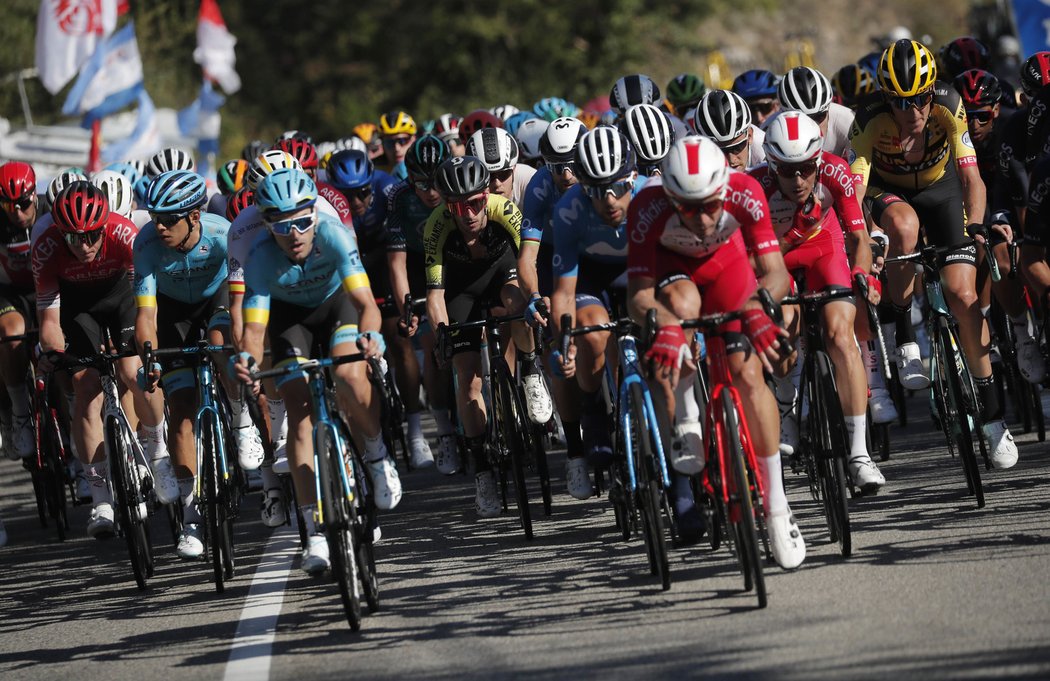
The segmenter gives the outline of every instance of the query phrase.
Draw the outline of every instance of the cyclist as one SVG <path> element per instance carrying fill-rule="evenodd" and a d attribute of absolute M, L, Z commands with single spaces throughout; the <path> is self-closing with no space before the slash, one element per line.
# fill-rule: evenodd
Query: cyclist
<path fill-rule="evenodd" d="M 647 177 L 659 173 L 659 162 L 666 156 L 675 137 L 667 115 L 651 104 L 639 104 L 631 107 L 625 112 L 620 122 L 621 131 L 625 134 L 638 158 L 638 173 Z"/>
<path fill-rule="evenodd" d="M 348 227 L 354 227 L 358 214 L 352 209 L 349 197 L 328 182 L 319 180 L 318 176 L 319 166 L 319 159 L 316 149 L 310 142 L 296 138 L 279 140 L 272 149 L 286 152 L 297 160 L 301 169 L 313 180 L 318 189 L 320 197 L 325 199 L 336 211 L 344 225 Z"/>
<path fill-rule="evenodd" d="M 32 301 L 34 293 L 30 257 L 30 232 L 39 213 L 35 171 L 28 163 L 11 161 L 0 166 L 0 336 L 20 335 L 35 324 Z M 10 416 L 4 412 L 0 435 L 6 455 L 13 459 L 31 457 L 35 452 L 36 446 L 30 401 L 25 381 L 29 366 L 29 358 L 26 345 L 20 341 L 0 343 L 0 376 L 10 399 L 11 409 Z"/>
<path fill-rule="evenodd" d="M 725 155 L 731 168 L 743 171 L 761 164 L 765 160 L 763 146 L 764 132 L 753 124 L 751 111 L 742 97 L 729 90 L 713 90 L 704 95 L 693 116 L 693 124 L 698 134 L 712 139 Z"/>
<path fill-rule="evenodd" d="M 379 330 L 380 316 L 352 234 L 338 221 L 316 210 L 317 192 L 314 182 L 300 169 L 287 168 L 272 172 L 256 188 L 256 203 L 269 231 L 257 240 L 245 265 L 244 329 L 236 369 L 239 379 L 252 384 L 251 365 L 261 361 L 267 335 L 276 368 L 302 362 L 316 344 L 322 344 L 333 358 L 362 351 L 369 357 L 382 357 L 384 346 Z M 307 541 L 301 566 L 308 573 L 322 572 L 329 566 L 328 544 L 315 523 L 316 493 L 313 463 L 310 399 L 304 375 L 299 372 L 278 380 L 278 389 L 287 407 L 290 433 L 288 452 L 296 495 L 306 526 Z M 340 365 L 334 372 L 342 403 L 348 407 L 354 433 L 361 441 L 378 508 L 393 509 L 401 499 L 401 484 L 382 439 L 379 421 L 379 405 L 362 361 Z"/>
<path fill-rule="evenodd" d="M 386 162 L 390 168 L 388 172 L 400 180 L 404 180 L 407 176 L 404 161 L 405 155 L 411 143 L 415 141 L 417 132 L 417 126 L 413 118 L 406 112 L 399 110 L 393 110 L 382 115 L 379 122 L 379 133 Z"/>
<path fill-rule="evenodd" d="M 518 163 L 519 147 L 516 139 L 512 134 L 501 128 L 484 128 L 472 134 L 466 144 L 466 154 L 479 158 L 487 167 L 490 173 L 490 193 L 510 199 L 520 209 L 523 205 L 527 186 L 536 173 L 535 169 L 527 165 Z"/>
<path fill-rule="evenodd" d="M 225 215 L 227 203 L 232 196 L 245 185 L 245 176 L 249 167 L 249 162 L 240 158 L 230 160 L 220 166 L 216 174 L 216 184 L 218 192 L 210 198 L 206 212 L 221 216 Z"/>
<path fill-rule="evenodd" d="M 787 293 L 790 279 L 773 232 L 762 187 L 748 175 L 731 171 L 724 155 L 711 139 L 693 135 L 676 141 L 662 163 L 662 176 L 652 179 L 632 202 L 628 214 L 628 233 L 632 245 L 628 253 L 628 299 L 631 316 L 642 324 L 649 310 L 655 308 L 659 327 L 654 344 L 645 356 L 655 365 L 654 378 L 666 400 L 671 415 L 679 423 L 698 422 L 700 417 L 690 380 L 679 380 L 689 348 L 679 321 L 709 313 L 746 310 L 745 318 L 730 325 L 727 346 L 729 371 L 740 394 L 758 460 L 771 548 L 775 559 L 785 569 L 797 568 L 805 559 L 805 542 L 787 503 L 781 473 L 776 399 L 764 381 L 762 369 L 777 359 L 781 334 L 759 304 L 755 291 L 762 285 L 777 301 Z M 758 277 L 748 258 L 753 256 Z"/>
<path fill-rule="evenodd" d="M 135 310 L 128 274 L 133 268 L 132 244 L 138 232 L 133 222 L 109 210 L 104 192 L 87 181 L 76 181 L 57 194 L 51 213 L 54 222 L 31 245 L 40 329 L 38 370 L 45 372 L 52 370 L 65 352 L 77 357 L 93 355 L 106 345 L 107 332 L 114 351 L 126 350 L 134 336 Z M 75 450 L 86 470 L 93 506 L 86 531 L 96 539 L 113 535 L 114 512 L 107 479 L 108 469 L 103 447 L 102 400 L 100 377 L 95 369 L 81 369 L 72 375 L 74 398 L 71 419 Z M 158 498 L 175 499 L 177 489 L 163 436 L 163 423 L 152 417 L 163 410 L 160 396 L 143 392 L 135 377 L 142 364 L 134 355 L 116 363 L 118 379 L 133 396 L 135 409 L 145 435 L 144 448 L 153 472 Z"/>
<path fill-rule="evenodd" d="M 134 244 L 136 318 L 135 339 L 141 354 L 147 341 L 155 348 L 183 347 L 194 344 L 204 334 L 214 345 L 228 344 L 230 323 L 226 287 L 222 285 L 227 275 L 226 247 L 229 223 L 222 217 L 202 211 L 208 199 L 204 178 L 190 171 L 173 171 L 161 174 L 151 182 L 146 203 L 153 220 L 142 228 Z M 182 501 L 184 526 L 177 543 L 176 554 L 185 559 L 199 559 L 204 552 L 202 522 L 193 489 L 197 466 L 194 418 L 197 410 L 194 365 L 189 359 L 174 357 L 148 369 L 144 379 L 149 389 L 161 381 L 169 417 L 169 448 L 174 459 L 177 488 L 173 497 Z M 263 451 L 259 437 L 241 400 L 239 385 L 231 381 L 225 385 L 231 408 L 239 462 L 245 470 L 256 470 L 262 462 Z M 164 403 L 156 400 L 153 405 L 160 409 L 152 418 L 162 421 Z"/>
<path fill-rule="evenodd" d="M 833 101 L 855 110 L 864 97 L 876 91 L 876 84 L 874 76 L 867 70 L 855 63 L 843 66 L 832 77 L 832 85 L 834 93 Z"/>
<path fill-rule="evenodd" d="M 939 68 L 943 69 L 945 79 L 954 79 L 966 70 L 975 69 L 987 70 L 991 60 L 988 48 L 980 41 L 970 36 L 963 36 L 952 40 L 944 45 L 939 52 Z"/>
<path fill-rule="evenodd" d="M 692 113 L 707 90 L 704 80 L 695 74 L 684 73 L 676 76 L 669 81 L 665 89 L 667 101 L 670 105 L 674 115 L 683 121 L 692 117 Z"/>
<path fill-rule="evenodd" d="M 861 208 L 857 200 L 850 168 L 844 159 L 822 150 L 824 139 L 819 125 L 800 111 L 784 111 L 771 121 L 766 131 L 765 148 L 767 163 L 750 173 L 764 188 L 772 222 L 789 272 L 802 271 L 807 292 L 854 288 L 854 276 L 859 273 L 867 279 L 869 300 L 878 304 L 879 281 L 870 275 L 872 254 Z M 853 301 L 833 300 L 822 308 L 824 333 L 829 355 L 835 368 L 836 384 L 841 401 L 851 448 L 847 458 L 851 480 L 865 493 L 875 493 L 886 481 L 868 453 L 866 438 L 867 379 L 854 332 L 857 315 Z M 800 333 L 798 307 L 784 307 L 784 325 L 795 338 Z M 786 393 L 793 397 L 794 389 L 784 371 L 776 376 L 778 399 Z M 781 440 L 786 440 L 790 431 L 797 440 L 797 426 L 790 414 L 784 414 L 781 427 Z"/>
<path fill-rule="evenodd" d="M 433 134 L 448 146 L 451 155 L 456 156 L 461 156 L 465 155 L 465 145 L 459 134 L 459 128 L 461 120 L 459 116 L 451 113 L 444 113 L 436 119 Z"/>
<path fill-rule="evenodd" d="M 449 158 L 440 165 L 435 176 L 436 186 L 446 204 L 435 209 L 426 223 L 424 234 L 428 317 L 434 326 L 478 320 L 492 307 L 503 306 L 509 315 L 522 312 L 526 306 L 517 281 L 517 252 L 520 246 L 521 213 L 510 200 L 489 193 L 489 171 L 482 161 L 471 156 Z M 438 337 L 439 350 L 451 344 L 452 363 L 457 379 L 457 404 L 468 453 L 475 465 L 476 496 L 475 505 L 479 516 L 485 518 L 499 515 L 501 508 L 495 477 L 484 452 L 486 413 L 483 399 L 480 349 L 481 330 L 454 331 L 449 337 Z M 532 335 L 524 323 L 513 323 L 511 332 L 522 362 L 527 408 L 531 420 L 545 424 L 552 412 L 549 396 L 537 373 Z"/>
<path fill-rule="evenodd" d="M 753 69 L 744 72 L 735 78 L 732 85 L 732 91 L 744 100 L 756 125 L 763 130 L 767 121 L 771 119 L 780 108 L 780 103 L 777 97 L 778 83 L 778 77 L 768 70 L 758 69 Z"/>
<path fill-rule="evenodd" d="M 353 127 L 352 131 L 355 137 L 361 140 L 365 143 L 370 158 L 373 162 L 377 162 L 383 158 L 384 154 L 383 146 L 379 132 L 379 128 L 376 124 L 369 122 L 364 122 Z"/>
<path fill-rule="evenodd" d="M 537 169 L 544 163 L 540 150 L 540 142 L 550 124 L 546 120 L 535 118 L 524 121 L 519 127 L 515 134 L 516 139 L 519 144 L 519 156 L 521 162 Z"/>
<path fill-rule="evenodd" d="M 858 191 L 874 223 L 890 237 L 890 256 L 913 252 L 917 245 L 920 221 L 925 227 L 929 243 L 941 247 L 957 246 L 943 256 L 941 272 L 946 300 L 959 325 L 960 341 L 976 385 L 982 408 L 982 428 L 994 466 L 1007 469 L 1017 461 L 1017 449 L 1003 419 L 1003 410 L 996 393 L 989 354 L 989 328 L 977 304 L 976 283 L 977 252 L 973 244 L 961 245 L 967 238 L 967 219 L 972 227 L 984 219 L 986 198 L 960 97 L 952 88 L 936 82 L 936 64 L 930 49 L 915 40 L 899 40 L 885 50 L 880 60 L 878 78 L 883 93 L 859 109 L 851 136 L 851 167 L 858 185 Z M 915 278 L 911 262 L 887 267 L 888 293 L 895 309 L 899 377 L 908 389 L 923 389 L 930 383 L 924 372 L 911 320 L 911 301 Z M 1009 226 L 991 225 L 1010 240 Z"/>
<path fill-rule="evenodd" d="M 145 174 L 151 179 L 167 171 L 180 170 L 196 171 L 195 163 L 191 154 L 185 150 L 174 147 L 170 147 L 160 150 L 146 161 Z"/>
<path fill-rule="evenodd" d="M 91 182 L 105 193 L 111 211 L 129 219 L 140 229 L 151 220 L 148 211 L 134 208 L 135 202 L 133 186 L 127 177 L 118 172 L 111 170 L 103 170 L 93 175 Z"/>
<path fill-rule="evenodd" d="M 830 82 L 821 72 L 809 67 L 801 66 L 792 69 L 782 78 L 778 88 L 778 99 L 781 110 L 802 112 L 819 125 L 823 138 L 823 150 L 841 158 L 846 156 L 849 145 L 849 132 L 854 120 L 854 114 L 850 109 L 833 101 L 833 90 Z"/>

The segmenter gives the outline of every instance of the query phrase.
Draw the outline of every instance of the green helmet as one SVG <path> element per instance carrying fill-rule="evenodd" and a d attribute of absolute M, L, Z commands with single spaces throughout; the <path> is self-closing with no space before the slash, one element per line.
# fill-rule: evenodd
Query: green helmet
<path fill-rule="evenodd" d="M 666 97 L 668 101 L 679 115 L 685 115 L 696 106 L 707 91 L 704 81 L 699 76 L 692 74 L 681 74 L 671 79 L 666 88 Z"/>

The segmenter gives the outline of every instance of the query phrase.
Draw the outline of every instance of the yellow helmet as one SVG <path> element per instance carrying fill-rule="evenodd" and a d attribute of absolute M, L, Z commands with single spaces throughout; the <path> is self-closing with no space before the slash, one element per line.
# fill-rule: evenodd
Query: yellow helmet
<path fill-rule="evenodd" d="M 417 126 L 413 118 L 406 112 L 399 110 L 395 110 L 390 112 L 385 113 L 380 117 L 379 128 L 380 135 L 384 137 L 399 135 L 415 135 L 417 132 Z"/>
<path fill-rule="evenodd" d="M 579 113 L 576 117 L 589 129 L 595 128 L 601 121 L 601 115 L 593 111 L 586 110 Z"/>
<path fill-rule="evenodd" d="M 937 77 L 937 68 L 935 56 L 929 48 L 914 40 L 902 39 L 891 44 L 883 53 L 879 62 L 877 77 L 881 88 L 889 94 L 901 97 L 909 97 L 926 92 L 933 87 Z"/>
<path fill-rule="evenodd" d="M 378 127 L 374 124 L 369 122 L 365 122 L 352 127 L 353 134 L 361 139 L 367 144 L 372 143 L 378 134 Z"/>

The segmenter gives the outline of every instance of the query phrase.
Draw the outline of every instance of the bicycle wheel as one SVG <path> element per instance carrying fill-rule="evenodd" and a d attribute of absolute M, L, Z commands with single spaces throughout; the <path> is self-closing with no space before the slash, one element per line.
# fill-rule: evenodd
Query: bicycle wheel
<path fill-rule="evenodd" d="M 509 453 L 510 472 L 514 482 L 516 502 L 518 509 L 519 520 L 527 540 L 533 540 L 533 530 L 531 514 L 528 501 L 528 492 L 525 476 L 526 457 L 525 446 L 525 435 L 528 425 L 523 418 L 525 413 L 511 376 L 505 370 L 499 369 L 497 373 L 497 379 L 491 387 L 497 418 L 496 426 L 500 431 Z"/>
<path fill-rule="evenodd" d="M 107 421 L 105 427 L 110 478 L 115 496 L 115 508 L 121 532 L 125 539 L 135 581 L 140 590 L 146 590 L 146 581 L 152 572 L 152 559 L 151 550 L 146 532 L 145 501 L 140 499 L 140 493 L 135 491 L 135 486 L 138 479 L 137 471 L 130 470 L 134 461 L 132 447 L 122 426 L 116 419 L 111 417 Z"/>
<path fill-rule="evenodd" d="M 357 534 L 357 559 L 359 579 L 369 612 L 374 614 L 379 608 L 379 585 L 375 567 L 374 544 L 375 531 L 378 527 L 377 512 L 371 487 L 371 482 L 366 473 L 365 462 L 350 436 L 349 428 L 341 416 L 336 416 L 336 424 L 343 442 L 347 444 L 349 455 L 346 459 L 347 480 L 355 491 L 351 511 L 348 516 Z"/>
<path fill-rule="evenodd" d="M 830 529 L 834 525 L 834 534 L 840 544 L 842 556 L 851 556 L 851 529 L 849 517 L 847 479 L 845 471 L 845 456 L 850 447 L 840 400 L 836 391 L 831 360 L 824 351 L 814 353 L 818 402 L 817 407 L 818 417 L 823 424 L 821 441 L 822 445 L 820 473 L 823 498 Z"/>
<path fill-rule="evenodd" d="M 68 520 L 66 514 L 66 479 L 68 472 L 65 463 L 65 454 L 54 413 L 48 408 L 48 415 L 40 422 L 40 450 L 38 454 L 38 464 L 43 475 L 45 504 L 48 516 L 55 522 L 59 540 L 64 541 L 68 527 Z"/>
<path fill-rule="evenodd" d="M 339 469 L 342 465 L 342 454 L 337 446 L 332 432 L 326 427 L 319 428 L 314 442 L 320 483 L 321 497 L 318 501 L 322 528 L 329 544 L 332 574 L 338 586 L 346 618 L 353 631 L 359 631 L 361 624 L 361 587 L 358 573 L 357 540 L 349 515 L 353 510 L 342 487 Z"/>
<path fill-rule="evenodd" d="M 224 576 L 225 580 L 233 579 L 236 563 L 233 536 L 233 523 L 238 514 L 242 487 L 246 482 L 241 479 L 241 470 L 239 466 L 231 466 L 230 462 L 236 460 L 236 452 L 227 449 L 227 445 L 235 442 L 229 419 L 229 410 L 222 410 L 222 428 L 216 432 L 223 437 L 217 441 L 216 455 L 221 455 L 222 466 L 216 466 L 218 488 L 219 494 L 218 499 L 222 508 L 219 538 L 222 554 Z M 223 475 L 221 468 L 233 474 Z"/>
<path fill-rule="evenodd" d="M 940 318 L 938 322 L 938 333 L 941 339 L 939 346 L 942 352 L 949 353 L 948 361 L 942 363 L 941 368 L 945 375 L 946 396 L 945 405 L 948 411 L 945 416 L 954 436 L 955 448 L 961 459 L 969 493 L 975 497 L 978 508 L 983 508 L 985 504 L 984 494 L 974 444 L 976 422 L 969 416 L 964 395 L 963 379 L 969 380 L 969 373 L 953 332 L 946 319 Z"/>
<path fill-rule="evenodd" d="M 662 589 L 667 591 L 670 587 L 670 573 L 662 507 L 662 486 L 651 437 L 660 435 L 651 433 L 643 406 L 644 395 L 640 384 L 635 383 L 630 386 L 630 411 L 634 442 L 635 465 L 638 484 L 639 509 L 641 513 L 642 526 L 650 562 L 651 573 L 659 577 Z"/>
<path fill-rule="evenodd" d="M 201 466 L 198 472 L 201 497 L 198 502 L 202 509 L 205 523 L 206 548 L 212 564 L 214 581 L 217 593 L 223 593 L 225 588 L 225 568 L 223 556 L 223 536 L 225 521 L 225 509 L 221 498 L 216 461 L 217 453 L 215 449 L 216 435 L 213 418 L 207 415 L 203 421 L 203 427 L 200 432 L 200 454 L 199 459 Z"/>
<path fill-rule="evenodd" d="M 755 588 L 760 609 L 767 606 L 767 597 L 754 508 L 752 483 L 745 462 L 745 454 L 740 440 L 739 419 L 736 406 L 727 396 L 722 399 L 724 432 L 723 437 L 726 448 L 726 458 L 729 467 L 723 474 L 730 493 L 730 504 L 728 520 L 733 527 L 738 556 L 745 583 L 745 592 Z"/>

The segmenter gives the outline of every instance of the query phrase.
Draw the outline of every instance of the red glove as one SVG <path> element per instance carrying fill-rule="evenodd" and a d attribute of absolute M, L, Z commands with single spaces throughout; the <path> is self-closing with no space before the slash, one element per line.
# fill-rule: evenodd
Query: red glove
<path fill-rule="evenodd" d="M 863 275 L 866 279 L 869 290 L 874 290 L 880 294 L 882 293 L 881 280 L 875 276 L 865 271 L 861 268 L 855 266 L 851 272 L 851 280 L 855 280 L 858 274 Z"/>
<path fill-rule="evenodd" d="M 680 325 L 662 326 L 657 333 L 653 343 L 646 353 L 645 358 L 661 366 L 679 368 L 685 358 L 689 356 L 689 346 Z"/>
<path fill-rule="evenodd" d="M 792 245 L 796 245 L 805 239 L 813 228 L 819 225 L 822 217 L 821 206 L 812 193 L 806 201 L 798 206 L 794 214 L 791 227 L 783 239 Z"/>
<path fill-rule="evenodd" d="M 778 335 L 778 327 L 774 322 L 762 309 L 751 309 L 743 312 L 743 322 L 744 330 L 756 352 L 762 353 L 776 342 Z"/>

